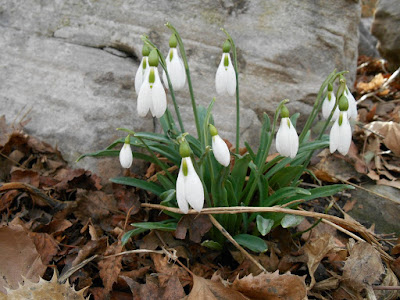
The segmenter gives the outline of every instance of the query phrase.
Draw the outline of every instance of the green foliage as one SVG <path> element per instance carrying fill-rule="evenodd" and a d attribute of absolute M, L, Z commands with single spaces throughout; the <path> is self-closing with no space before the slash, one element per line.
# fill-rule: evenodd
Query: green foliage
<path fill-rule="evenodd" d="M 167 207 L 177 207 L 176 192 L 176 183 L 182 155 L 187 158 L 188 154 L 203 185 L 206 202 L 209 207 L 248 206 L 268 207 L 278 205 L 285 205 L 289 208 L 296 209 L 299 203 L 320 197 L 325 197 L 353 187 L 339 184 L 307 189 L 300 187 L 300 178 L 306 171 L 312 155 L 315 151 L 325 148 L 329 145 L 329 136 L 325 134 L 325 130 L 330 121 L 330 117 L 326 122 L 322 131 L 317 137 L 311 137 L 311 128 L 322 106 L 327 87 L 331 87 L 335 80 L 345 73 L 333 71 L 322 84 L 312 111 L 299 137 L 299 146 L 297 154 L 294 158 L 278 156 L 267 160 L 274 137 L 280 114 L 286 118 L 290 115 L 285 106 L 288 100 L 283 100 L 278 106 L 272 119 L 264 112 L 258 150 L 254 150 L 245 141 L 246 153 L 239 154 L 239 122 L 240 118 L 239 107 L 239 85 L 236 46 L 231 36 L 224 30 L 227 37 L 226 43 L 230 48 L 236 76 L 236 121 L 236 148 L 231 165 L 224 167 L 219 164 L 212 153 L 212 141 L 209 126 L 215 136 L 220 120 L 214 120 L 212 110 L 215 99 L 211 100 L 208 107 L 197 106 L 193 90 L 189 67 L 183 42 L 178 32 L 170 23 L 165 24 L 171 30 L 173 46 L 178 48 L 184 64 L 195 123 L 197 137 L 186 132 L 175 97 L 163 53 L 145 36 L 141 37 L 150 54 L 149 61 L 150 65 L 160 64 L 166 73 L 169 91 L 175 110 L 174 115 L 167 109 L 165 113 L 159 120 L 163 133 L 137 132 L 122 128 L 118 129 L 130 133 L 130 143 L 133 149 L 133 157 L 154 164 L 163 170 L 156 174 L 157 182 L 129 177 L 118 177 L 110 180 L 115 183 L 137 187 L 152 193 L 160 198 L 161 204 Z M 265 236 L 273 228 L 280 225 L 287 227 L 295 226 L 302 219 L 297 216 L 272 213 L 241 214 L 219 215 L 215 217 L 240 245 L 256 252 L 264 252 L 268 249 L 263 239 L 255 235 Z M 152 229 L 174 231 L 180 215 L 175 213 L 163 211 L 172 218 L 166 221 L 158 222 L 133 223 L 136 228 L 124 234 L 122 239 L 123 245 L 133 236 Z M 87 157 L 110 157 L 117 156 L 125 138 L 119 138 L 102 150 L 82 155 L 78 160 Z M 218 231 L 212 229 L 208 238 L 202 245 L 215 250 L 222 250 L 224 239 Z M 248 225 L 252 222 L 256 222 L 256 228 L 253 235 L 248 234 Z M 300 113 L 295 113 L 289 118 L 295 127 Z M 179 128 L 175 125 L 175 117 Z"/>

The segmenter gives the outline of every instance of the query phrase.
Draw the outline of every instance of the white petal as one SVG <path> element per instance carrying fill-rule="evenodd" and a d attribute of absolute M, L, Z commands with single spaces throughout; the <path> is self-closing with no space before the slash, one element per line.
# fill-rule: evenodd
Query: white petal
<path fill-rule="evenodd" d="M 183 88 L 185 84 L 186 80 L 186 78 L 184 66 L 182 61 L 178 54 L 177 50 L 176 48 L 172 48 L 173 57 L 168 66 L 168 71 L 170 75 L 171 80 L 173 87 L 175 90 L 179 90 Z"/>
<path fill-rule="evenodd" d="M 185 180 L 184 175 L 182 170 L 182 166 L 183 158 L 182 160 L 180 169 L 176 183 L 176 197 L 178 205 L 181 211 L 185 213 L 186 214 L 187 213 L 189 208 L 185 196 Z"/>
<path fill-rule="evenodd" d="M 225 55 L 228 55 L 229 64 L 227 70 L 225 71 L 226 73 L 226 89 L 229 95 L 232 96 L 235 94 L 236 90 L 236 77 L 235 72 L 229 53 Z"/>
<path fill-rule="evenodd" d="M 347 116 L 347 112 L 343 112 L 343 119 L 342 123 L 339 127 L 339 131 L 340 139 L 338 147 L 338 151 L 343 155 L 346 155 L 348 152 L 351 144 L 352 136 L 351 127 Z"/>
<path fill-rule="evenodd" d="M 153 85 L 152 92 L 152 104 L 150 108 L 152 115 L 158 118 L 162 117 L 166 110 L 167 105 L 167 101 L 165 91 L 163 86 L 161 83 L 157 69 L 155 69 L 155 81 Z"/>
<path fill-rule="evenodd" d="M 188 168 L 188 174 L 185 178 L 185 197 L 187 201 L 196 211 L 200 212 L 204 205 L 204 191 L 202 183 L 194 168 L 190 157 L 185 158 L 186 159 Z"/>
<path fill-rule="evenodd" d="M 346 86 L 345 95 L 347 97 L 349 106 L 348 111 L 348 117 L 349 119 L 356 120 L 357 118 L 357 105 L 354 97 L 350 92 Z"/>
<path fill-rule="evenodd" d="M 136 94 L 138 94 L 143 81 L 143 63 L 144 57 L 143 57 L 137 70 L 135 77 L 135 88 Z"/>
<path fill-rule="evenodd" d="M 145 81 L 143 82 L 138 95 L 137 102 L 137 107 L 138 115 L 142 117 L 146 116 L 150 108 L 151 102 L 151 95 L 152 93 L 148 79 L 148 74 L 150 73 L 146 71 L 147 77 L 145 77 Z"/>
<path fill-rule="evenodd" d="M 277 133 L 276 138 L 277 151 L 283 156 L 289 157 L 290 155 L 290 131 L 287 122 L 288 118 L 282 118 L 281 121 L 280 126 Z"/>
<path fill-rule="evenodd" d="M 333 92 L 331 94 L 331 99 L 329 102 L 328 95 L 325 99 L 322 106 L 322 110 L 323 118 L 327 120 L 336 102 L 336 98 Z M 339 112 L 338 106 L 337 106 L 331 120 L 335 121 L 338 118 Z"/>
<path fill-rule="evenodd" d="M 217 161 L 222 165 L 226 167 L 229 165 L 230 161 L 230 153 L 227 145 L 219 135 L 216 135 L 212 137 L 212 147 L 214 155 Z"/>
<path fill-rule="evenodd" d="M 293 158 L 297 155 L 299 143 L 299 139 L 296 130 L 291 122 L 289 118 L 288 119 L 290 123 L 289 134 L 289 143 L 290 153 L 290 157 Z"/>
<path fill-rule="evenodd" d="M 216 86 L 216 90 L 219 95 L 224 94 L 226 90 L 226 79 L 225 74 L 224 59 L 224 55 L 223 53 L 221 61 L 219 65 L 216 73 L 215 82 Z"/>
<path fill-rule="evenodd" d="M 119 157 L 121 165 L 124 168 L 130 168 L 132 164 L 133 158 L 133 157 L 131 149 L 130 144 L 125 144 L 125 142 L 120 152 Z"/>
<path fill-rule="evenodd" d="M 339 120 L 337 119 L 334 123 L 331 129 L 330 134 L 330 152 L 332 153 L 336 151 L 337 150 L 340 138 L 339 126 L 338 122 Z"/>

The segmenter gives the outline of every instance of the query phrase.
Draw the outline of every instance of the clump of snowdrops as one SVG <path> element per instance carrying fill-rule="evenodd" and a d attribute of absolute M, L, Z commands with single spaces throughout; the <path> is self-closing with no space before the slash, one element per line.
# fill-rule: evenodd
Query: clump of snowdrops
<path fill-rule="evenodd" d="M 143 41 L 142 59 L 135 77 L 135 88 L 137 95 L 137 112 L 140 117 L 148 117 L 149 113 L 160 121 L 163 133 L 137 132 L 129 128 L 118 128 L 129 135 L 115 141 L 104 150 L 83 155 L 95 157 L 104 156 L 119 156 L 122 168 L 130 168 L 134 160 L 140 159 L 156 165 L 162 170 L 156 174 L 157 182 L 152 182 L 130 177 L 112 178 L 112 182 L 141 188 L 157 196 L 162 206 L 179 208 L 182 214 L 188 213 L 190 207 L 199 212 L 205 207 L 220 207 L 249 206 L 261 207 L 280 206 L 295 209 L 301 203 L 315 198 L 329 196 L 351 187 L 347 185 L 338 184 L 305 189 L 299 186 L 301 176 L 306 172 L 313 175 L 307 168 L 314 151 L 329 147 L 331 152 L 337 151 L 346 156 L 351 143 L 352 131 L 349 120 L 357 118 L 356 102 L 346 85 L 345 72 L 332 71 L 321 85 L 312 111 L 299 136 L 296 129 L 297 113 L 291 115 L 285 105 L 289 100 L 281 100 L 272 119 L 264 113 L 258 150 L 252 148 L 244 141 L 246 152 L 239 154 L 240 138 L 240 107 L 238 66 L 235 43 L 229 33 L 223 29 L 227 39 L 223 43 L 221 60 L 215 74 L 215 86 L 217 94 L 227 94 L 232 97 L 232 105 L 236 105 L 236 147 L 231 151 L 218 132 L 218 120 L 213 120 L 212 109 L 216 99 L 211 94 L 208 108 L 197 105 L 193 90 L 189 66 L 183 42 L 178 32 L 171 24 L 167 23 L 167 27 L 171 30 L 170 49 L 165 58 L 158 48 L 145 36 L 140 36 Z M 239 244 L 257 252 L 267 251 L 267 245 L 260 236 L 264 236 L 273 228 L 280 225 L 284 227 L 297 226 L 303 217 L 278 213 L 256 213 L 225 214 L 214 216 L 218 221 L 233 237 Z M 191 102 L 197 132 L 186 132 L 174 94 L 183 89 L 187 83 L 190 92 Z M 165 211 L 171 218 L 162 222 L 134 223 L 135 229 L 128 232 L 123 236 L 123 243 L 127 242 L 131 236 L 153 229 L 174 231 L 182 215 Z M 225 239 L 218 230 L 211 230 L 203 245 L 215 249 L 222 249 Z M 311 128 L 321 109 L 325 122 L 322 130 L 317 136 L 311 137 Z M 274 140 L 279 155 L 267 162 L 269 151 Z M 168 107 L 166 89 L 171 98 L 177 121 L 174 119 Z M 256 221 L 256 229 L 249 233 L 249 225 Z M 329 136 L 324 132 L 333 123 Z M 162 69 L 162 83 L 159 73 L 159 65 Z M 338 90 L 332 90 L 336 84 Z"/>

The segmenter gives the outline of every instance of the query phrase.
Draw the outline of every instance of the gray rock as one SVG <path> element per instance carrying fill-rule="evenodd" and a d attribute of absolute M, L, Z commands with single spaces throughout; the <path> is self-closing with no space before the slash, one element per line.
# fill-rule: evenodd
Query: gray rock
<path fill-rule="evenodd" d="M 352 199 L 357 201 L 352 210 L 347 213 L 360 222 L 369 226 L 375 224 L 376 231 L 379 233 L 384 233 L 388 234 L 393 233 L 400 234 L 400 224 L 399 220 L 400 212 L 400 192 L 398 189 L 388 186 L 371 184 L 367 184 L 362 187 L 393 200 L 386 199 L 377 195 L 360 189 L 351 190 Z"/>
<path fill-rule="evenodd" d="M 396 70 L 400 65 L 400 35 L 399 31 L 400 25 L 400 1 L 396 0 L 379 0 L 377 8 L 374 17 L 374 19 L 371 30 L 372 34 L 378 39 L 378 45 L 377 47 L 381 55 L 388 61 L 390 70 Z"/>
<path fill-rule="evenodd" d="M 140 130 L 154 130 L 152 118 L 138 118 L 136 112 L 136 95 L 133 88 L 133 78 L 139 62 L 142 44 L 139 35 L 146 34 L 166 54 L 170 32 L 162 25 L 169 20 L 180 32 L 186 47 L 197 102 L 206 106 L 215 95 L 214 77 L 221 55 L 221 46 L 225 38 L 219 28 L 224 27 L 231 33 L 238 47 L 240 73 L 241 121 L 242 143 L 246 140 L 253 145 L 257 145 L 262 112 L 272 113 L 281 99 L 290 98 L 290 112 L 300 111 L 304 116 L 309 113 L 321 83 L 334 68 L 350 71 L 348 78 L 350 87 L 355 75 L 360 14 L 360 4 L 356 1 L 343 0 L 335 1 L 248 1 L 244 0 L 230 1 L 96 1 L 92 0 L 46 1 L 0 0 L 0 44 L 2 48 L 0 59 L 0 88 L 1 114 L 6 113 L 9 120 L 14 119 L 23 107 L 32 108 L 29 116 L 32 120 L 27 126 L 28 131 L 57 144 L 71 162 L 81 153 L 101 148 L 120 135 L 114 131 L 116 127 L 125 126 Z M 235 99 L 227 96 L 218 98 L 214 107 L 214 118 L 221 136 L 235 142 Z M 195 133 L 188 91 L 177 92 L 177 100 L 181 108 L 187 131 Z M 100 167 L 94 159 L 78 164 L 96 171 Z"/>
<path fill-rule="evenodd" d="M 376 48 L 377 44 L 377 39 L 372 35 L 370 31 L 372 23 L 373 18 L 362 18 L 359 25 L 359 38 L 358 51 L 358 55 L 364 55 L 372 57 L 380 57 L 379 53 Z"/>

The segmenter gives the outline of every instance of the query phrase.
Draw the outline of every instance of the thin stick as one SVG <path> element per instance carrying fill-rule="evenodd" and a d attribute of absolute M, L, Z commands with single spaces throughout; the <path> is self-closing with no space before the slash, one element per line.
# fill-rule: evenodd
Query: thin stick
<path fill-rule="evenodd" d="M 372 286 L 373 290 L 400 290 L 400 286 Z"/>
<path fill-rule="evenodd" d="M 266 273 L 268 271 L 258 262 L 242 247 L 235 241 L 232 237 L 222 226 L 210 213 L 209 216 L 209 217 L 211 221 L 214 225 L 239 251 L 251 261 L 262 271 Z"/>

